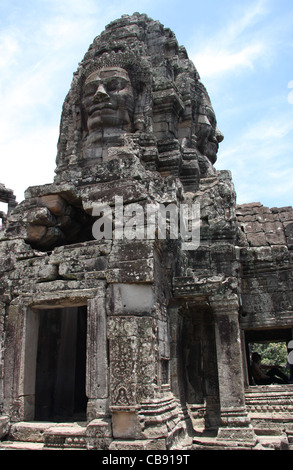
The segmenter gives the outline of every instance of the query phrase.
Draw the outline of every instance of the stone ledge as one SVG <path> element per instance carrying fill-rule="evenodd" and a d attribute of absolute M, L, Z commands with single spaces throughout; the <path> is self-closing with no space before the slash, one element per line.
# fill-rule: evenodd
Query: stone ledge
<path fill-rule="evenodd" d="M 118 451 L 125 450 L 129 451 L 134 450 L 166 450 L 166 446 L 165 439 L 155 439 L 153 440 L 116 440 L 112 442 L 109 448 L 109 450 L 120 450 Z"/>
<path fill-rule="evenodd" d="M 44 445 L 43 443 L 31 442 L 11 441 L 3 441 L 5 442 L 0 442 L 0 450 L 42 450 L 44 449 Z"/>
<path fill-rule="evenodd" d="M 17 422 L 19 423 L 14 423 L 11 427 L 9 434 L 9 439 L 14 441 L 33 442 L 37 443 L 44 442 L 44 432 L 54 426 L 54 423 L 48 422 Z"/>

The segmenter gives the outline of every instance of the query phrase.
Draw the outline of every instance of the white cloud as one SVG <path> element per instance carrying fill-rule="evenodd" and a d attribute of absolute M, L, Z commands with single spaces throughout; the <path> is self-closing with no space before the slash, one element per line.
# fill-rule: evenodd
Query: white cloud
<path fill-rule="evenodd" d="M 63 1 L 57 0 L 51 0 L 51 7 L 54 12 L 58 15 L 68 16 L 75 17 L 88 16 L 93 15 L 98 13 L 102 13 L 101 8 L 96 0 L 61 0 Z"/>
<path fill-rule="evenodd" d="M 211 77 L 240 68 L 246 68 L 253 69 L 255 61 L 260 58 L 265 56 L 267 49 L 266 39 L 261 34 L 255 33 L 251 33 L 250 28 L 261 18 L 267 13 L 266 4 L 266 0 L 259 0 L 256 4 L 243 7 L 239 11 L 239 6 L 231 14 L 228 18 L 226 24 L 207 39 L 201 44 L 196 43 L 196 48 L 198 52 L 191 52 L 191 58 L 195 64 L 202 78 Z"/>
<path fill-rule="evenodd" d="M 259 177 L 255 177 L 251 174 L 244 175 L 245 177 L 237 181 L 237 203 L 239 204 L 253 202 L 260 202 L 264 205 L 271 207 L 279 207 L 292 205 L 292 202 L 288 201 L 288 194 L 292 193 L 293 168 L 286 168 L 278 171 L 277 169 L 273 168 L 261 174 L 261 169 L 258 170 Z"/>
<path fill-rule="evenodd" d="M 256 123 L 247 130 L 244 134 L 243 139 L 246 140 L 254 141 L 255 143 L 260 141 L 270 143 L 274 140 L 283 139 L 288 135 L 290 131 L 293 131 L 292 113 L 288 114 L 289 115 L 274 117 L 268 117 Z M 276 142 L 276 145 L 279 145 L 279 142 Z"/>
<path fill-rule="evenodd" d="M 6 143 L 11 143 L 33 123 L 33 128 L 38 120 L 45 118 L 44 114 L 52 99 L 53 101 L 54 88 L 52 85 L 56 64 L 52 63 L 47 64 L 43 62 L 22 71 L 10 78 L 9 84 L 5 86 L 5 93 L 2 94 L 0 121 L 1 132 L 0 139 L 0 144 Z"/>
<path fill-rule="evenodd" d="M 235 15 L 230 23 L 226 31 L 228 40 L 238 37 L 246 30 L 258 21 L 259 18 L 268 13 L 268 0 L 258 0 L 253 3 L 249 2 L 244 10 L 242 2 L 240 3 L 241 7 L 238 6 L 235 10 Z"/>
<path fill-rule="evenodd" d="M 15 191 L 18 201 L 23 200 L 23 192 L 28 186 L 53 182 L 56 152 L 62 103 L 69 88 L 73 73 L 90 43 L 96 34 L 99 22 L 101 22 L 101 30 L 105 25 L 102 16 L 96 16 L 98 9 L 96 2 L 91 0 L 78 1 L 74 0 L 53 1 L 45 6 L 51 10 L 40 16 L 39 12 L 32 10 L 31 14 L 19 19 L 13 27 L 7 25 L 0 35 L 0 92 L 1 102 L 0 125 L 0 157 L 3 161 L 1 172 L 1 182 Z"/>
<path fill-rule="evenodd" d="M 287 78 L 283 64 L 290 52 L 288 43 L 289 33 L 289 21 L 280 8 L 274 5 L 270 1 L 265 0 L 257 2 L 238 2 L 233 5 L 231 13 L 219 29 L 195 42 L 197 51 L 190 55 L 196 66 L 211 96 L 218 119 L 218 125 L 226 137 L 220 147 L 216 169 L 231 169 L 239 203 L 258 201 L 271 206 L 280 206 L 292 204 L 293 177 L 292 158 L 293 136 L 293 108 L 287 104 L 293 102 L 292 76 Z"/>
<path fill-rule="evenodd" d="M 235 52 L 226 47 L 216 47 L 208 46 L 202 51 L 194 56 L 193 60 L 199 70 L 201 77 L 211 77 L 220 73 L 227 72 L 235 69 L 239 67 L 243 67 L 251 69 L 253 68 L 254 61 L 263 54 L 265 48 L 264 44 L 256 43 Z"/>
<path fill-rule="evenodd" d="M 288 102 L 289 104 L 293 105 L 293 91 L 290 91 L 288 95 Z M 293 88 L 293 80 L 291 80 L 288 84 L 288 88 L 290 89 Z"/>
<path fill-rule="evenodd" d="M 16 55 L 19 50 L 19 46 L 18 42 L 14 36 L 14 35 L 6 33 L 5 33 L 0 36 L 0 69 L 6 69 L 8 68 L 12 65 L 16 63 Z"/>
<path fill-rule="evenodd" d="M 50 47 L 50 51 L 61 49 L 65 41 L 70 43 L 76 38 L 77 34 L 77 29 L 79 26 L 79 22 L 71 19 L 66 19 L 62 17 L 54 17 L 49 23 L 44 25 L 42 32 L 44 38 L 43 42 L 45 42 L 48 49 Z"/>
<path fill-rule="evenodd" d="M 26 132 L 23 131 L 14 137 L 13 141 L 6 141 L 1 146 L 1 155 L 5 161 L 5 166 L 1 168 L 1 181 L 5 186 L 14 190 L 19 203 L 24 198 L 24 192 L 28 186 L 44 184 L 52 182 L 54 177 L 56 150 L 58 135 L 58 126 L 39 126 L 36 124 L 34 128 Z"/>
<path fill-rule="evenodd" d="M 266 205 L 277 206 L 289 205 L 293 187 L 292 149 L 293 143 L 293 125 L 292 112 L 274 117 L 269 113 L 260 120 L 252 120 L 248 128 L 239 131 L 233 135 L 233 141 L 226 146 L 221 144 L 218 160 L 216 167 L 220 169 L 230 168 L 237 193 L 237 203 L 253 202 L 258 201 Z"/>

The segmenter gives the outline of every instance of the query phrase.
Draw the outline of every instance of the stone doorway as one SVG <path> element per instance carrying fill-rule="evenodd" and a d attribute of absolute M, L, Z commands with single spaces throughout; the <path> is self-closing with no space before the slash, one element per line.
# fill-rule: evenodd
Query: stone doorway
<path fill-rule="evenodd" d="M 38 310 L 38 336 L 36 362 L 35 389 L 35 421 L 52 421 L 61 422 L 86 420 L 86 413 L 87 399 L 85 390 L 86 376 L 86 346 L 87 312 L 86 306 Z"/>
<path fill-rule="evenodd" d="M 201 433 L 203 432 L 216 433 L 220 423 L 219 392 L 216 345 L 214 323 L 212 313 L 208 306 L 201 307 L 197 305 L 188 304 L 188 308 L 181 309 L 181 329 L 180 350 L 183 387 L 186 403 L 193 426 L 194 430 Z"/>

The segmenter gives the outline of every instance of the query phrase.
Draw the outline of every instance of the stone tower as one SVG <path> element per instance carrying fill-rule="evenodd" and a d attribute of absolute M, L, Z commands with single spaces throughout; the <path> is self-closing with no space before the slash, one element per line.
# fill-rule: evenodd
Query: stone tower
<path fill-rule="evenodd" d="M 219 144 L 223 139 L 207 92 L 184 47 L 179 46 L 172 31 L 143 14 L 136 13 L 111 22 L 93 42 L 76 71 L 62 110 L 54 183 L 27 188 L 24 200 L 13 211 L 0 241 L 1 271 L 1 317 L 0 327 L 1 353 L 0 398 L 2 435 L 19 436 L 34 422 L 34 438 L 48 447 L 79 447 L 91 449 L 163 449 L 180 448 L 188 436 L 190 448 L 202 445 L 191 441 L 197 424 L 215 436 L 215 445 L 236 441 L 251 448 L 257 443 L 247 406 L 245 395 L 246 366 L 241 318 L 250 326 L 247 315 L 252 293 L 243 274 L 243 265 L 252 278 L 255 274 L 251 262 L 253 243 L 249 241 L 251 231 L 247 228 L 245 207 L 238 208 L 230 172 L 214 169 Z M 283 224 L 284 239 L 281 244 L 290 277 L 293 263 L 288 254 L 289 224 Z M 184 207 L 198 216 L 196 221 L 181 211 Z M 292 312 L 282 326 L 291 331 Z M 286 222 L 293 215 L 289 207 Z M 272 260 L 271 273 L 276 267 Z"/>

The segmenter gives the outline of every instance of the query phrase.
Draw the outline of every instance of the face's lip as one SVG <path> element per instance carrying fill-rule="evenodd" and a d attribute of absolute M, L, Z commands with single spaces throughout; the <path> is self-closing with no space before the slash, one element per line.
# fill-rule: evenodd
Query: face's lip
<path fill-rule="evenodd" d="M 213 139 L 209 139 L 209 143 L 212 144 L 213 147 L 215 147 L 215 150 L 218 151 L 219 145 L 218 141 L 214 138 Z"/>
<path fill-rule="evenodd" d="M 208 137 L 208 141 L 210 145 L 211 144 L 215 146 L 218 151 L 219 146 L 219 142 L 215 133 L 213 132 L 211 132 Z"/>
<path fill-rule="evenodd" d="M 108 109 L 115 110 L 114 106 L 109 102 L 104 102 L 102 103 L 98 103 L 91 106 L 88 112 L 89 117 L 90 116 L 97 112 L 102 111 L 100 110 Z"/>

